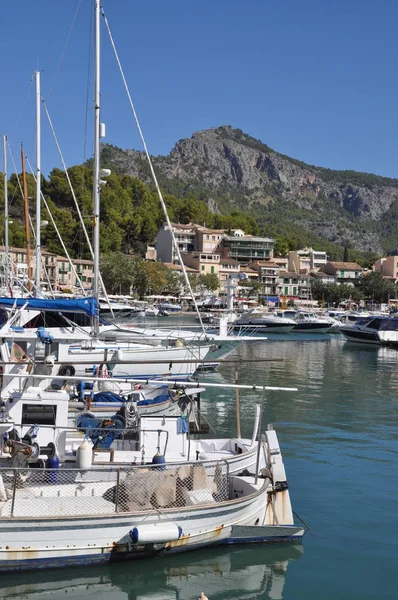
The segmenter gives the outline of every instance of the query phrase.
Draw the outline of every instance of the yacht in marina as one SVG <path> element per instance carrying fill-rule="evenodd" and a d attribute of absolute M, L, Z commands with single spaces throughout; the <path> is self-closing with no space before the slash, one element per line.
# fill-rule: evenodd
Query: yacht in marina
<path fill-rule="evenodd" d="M 353 322 L 341 325 L 340 330 L 345 337 L 347 341 L 358 343 L 381 345 L 398 345 L 398 317 L 392 316 L 378 316 L 359 317 Z"/>
<path fill-rule="evenodd" d="M 298 310 L 300 311 L 286 309 L 276 313 L 284 318 L 293 319 L 294 323 L 293 333 L 327 333 L 329 330 L 332 324 L 329 319 L 320 317 L 314 312 L 310 311 Z"/>

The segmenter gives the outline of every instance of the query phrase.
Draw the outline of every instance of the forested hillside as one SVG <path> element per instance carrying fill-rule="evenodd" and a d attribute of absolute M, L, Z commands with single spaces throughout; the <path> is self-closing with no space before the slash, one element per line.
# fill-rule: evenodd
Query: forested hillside
<path fill-rule="evenodd" d="M 249 233 L 274 237 L 277 241 L 276 250 L 281 253 L 299 247 L 310 246 L 327 252 L 331 259 L 339 260 L 349 257 L 365 264 L 375 257 L 396 249 L 398 245 L 398 180 L 352 171 L 335 171 L 309 165 L 275 152 L 262 142 L 245 134 L 240 130 L 225 126 L 196 133 L 189 139 L 180 140 L 168 156 L 153 159 L 171 219 L 183 223 L 194 222 L 211 227 L 230 229 L 238 227 Z M 105 145 L 102 149 L 101 164 L 113 171 L 101 193 L 101 253 L 118 252 L 144 254 L 146 245 L 154 243 L 157 231 L 164 218 L 150 175 L 147 162 L 142 152 Z M 74 257 L 90 257 L 65 174 L 54 168 L 47 179 L 43 177 L 42 188 L 66 245 Z M 88 231 L 92 232 L 92 162 L 70 168 L 69 173 Z M 24 246 L 23 203 L 16 176 L 12 175 L 9 180 L 10 228 L 10 245 Z M 51 224 L 42 230 L 42 242 L 51 252 L 61 252 L 61 246 Z M 29 197 L 35 197 L 34 179 L 28 174 Z M 4 205 L 3 190 L 0 190 L 0 211 Z M 34 218 L 34 202 L 31 201 L 30 213 Z M 43 209 L 43 219 L 49 219 Z"/>
<path fill-rule="evenodd" d="M 211 210 L 225 214 L 235 208 L 255 216 L 261 233 L 283 236 L 293 239 L 300 245 L 319 244 L 332 255 L 339 254 L 345 246 L 366 254 L 382 254 L 395 249 L 398 244 L 398 180 L 348 170 L 336 171 L 307 164 L 274 151 L 261 141 L 227 125 L 195 133 L 191 138 L 178 141 L 169 155 L 154 157 L 154 164 L 163 189 L 179 197 L 193 196 L 206 202 Z M 149 170 L 143 154 L 135 150 L 123 150 L 108 145 L 103 148 L 103 162 L 119 173 L 128 173 L 150 184 Z"/>
<path fill-rule="evenodd" d="M 144 254 L 147 244 L 154 243 L 159 227 L 165 220 L 156 192 L 137 179 L 127 175 L 120 175 L 113 173 L 107 180 L 107 184 L 101 190 L 101 211 L 100 244 L 102 253 L 117 252 Z M 73 257 L 89 257 L 88 249 L 78 215 L 65 173 L 58 169 L 53 169 L 48 179 L 42 178 L 42 190 L 66 246 Z M 192 198 L 178 198 L 166 193 L 165 198 L 171 220 L 176 222 L 187 223 L 191 221 L 209 226 L 228 229 L 242 227 L 249 233 L 257 234 L 259 230 L 255 218 L 238 210 L 222 215 L 211 212 L 205 202 Z M 91 168 L 86 166 L 76 166 L 67 170 L 90 237 L 92 233 L 92 197 L 93 175 Z M 8 181 L 9 211 L 11 221 L 9 239 L 10 245 L 21 247 L 25 245 L 24 215 L 23 201 L 16 176 L 12 175 Z M 53 226 L 49 223 L 42 231 L 42 243 L 50 252 L 63 253 L 62 248 Z M 31 199 L 35 197 L 35 183 L 32 175 L 27 175 L 28 193 Z M 0 195 L 1 227 L 4 232 L 4 194 Z M 30 199 L 30 212 L 34 223 L 35 202 Z M 42 219 L 50 221 L 47 211 L 42 207 Z"/>

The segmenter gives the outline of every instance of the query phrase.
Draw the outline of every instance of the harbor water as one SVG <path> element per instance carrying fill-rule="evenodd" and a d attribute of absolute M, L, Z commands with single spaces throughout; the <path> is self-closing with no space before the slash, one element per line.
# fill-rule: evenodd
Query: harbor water
<path fill-rule="evenodd" d="M 212 600 L 284 599 L 289 600 L 356 600 L 396 598 L 398 594 L 396 581 L 398 518 L 397 504 L 398 482 L 398 385 L 397 350 L 348 344 L 338 335 L 274 335 L 264 342 L 244 344 L 230 358 L 239 357 L 239 383 L 298 387 L 298 392 L 268 392 L 265 399 L 264 424 L 272 423 L 278 433 L 287 472 L 293 508 L 311 527 L 302 544 L 209 549 L 166 558 L 98 567 L 3 575 L 0 580 L 0 597 L 31 600 L 49 598 L 112 600 L 196 600 L 202 591 Z M 236 436 L 235 392 L 225 388 L 202 395 L 202 411 L 216 434 L 210 430 L 210 437 Z M 250 438 L 255 404 L 261 397 L 261 391 L 240 392 L 241 434 Z M 216 373 L 201 375 L 200 379 L 224 383 L 233 382 L 234 364 L 222 364 Z"/>

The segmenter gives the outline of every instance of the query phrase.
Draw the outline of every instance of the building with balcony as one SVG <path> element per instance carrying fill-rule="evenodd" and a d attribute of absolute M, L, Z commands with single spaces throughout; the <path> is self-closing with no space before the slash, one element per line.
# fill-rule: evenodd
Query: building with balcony
<path fill-rule="evenodd" d="M 173 243 L 171 232 L 167 224 L 163 224 L 160 228 L 157 235 L 156 247 L 158 260 L 162 262 L 177 263 L 178 259 Z M 178 246 L 180 253 L 184 254 L 192 252 L 196 249 L 196 227 L 198 227 L 191 223 L 186 225 L 182 224 L 172 224 L 173 230 Z"/>
<path fill-rule="evenodd" d="M 94 274 L 93 267 L 93 261 L 85 259 L 72 259 L 72 262 L 75 268 L 77 275 L 81 282 L 84 289 L 92 289 L 93 287 Z M 77 278 L 73 275 L 72 279 L 74 287 L 78 286 Z"/>
<path fill-rule="evenodd" d="M 213 253 L 214 251 L 220 243 L 225 234 L 225 231 L 221 229 L 211 229 L 201 226 L 195 225 L 196 236 L 195 243 L 195 249 L 200 252 Z"/>
<path fill-rule="evenodd" d="M 181 255 L 184 263 L 184 264 L 198 271 L 201 275 L 210 274 L 216 274 L 218 277 L 220 266 L 220 254 L 215 254 L 196 252 L 192 252 Z"/>
<path fill-rule="evenodd" d="M 280 270 L 283 270 L 288 271 L 288 256 L 280 257 L 275 257 L 275 255 L 272 259 L 273 262 L 278 266 Z"/>
<path fill-rule="evenodd" d="M 358 279 L 364 270 L 357 263 L 353 262 L 328 262 L 322 269 L 323 272 L 334 276 L 336 283 L 344 283 L 350 285 L 354 285 L 354 281 Z"/>
<path fill-rule="evenodd" d="M 73 271 L 72 266 L 66 257 L 60 256 L 42 249 L 41 254 L 42 260 L 40 277 L 43 288 L 51 287 L 55 290 L 72 289 L 77 286 L 77 277 Z M 27 252 L 26 248 L 9 247 L 8 259 L 10 276 L 15 280 L 22 281 L 27 287 L 28 281 L 28 275 Z M 82 259 L 71 259 L 84 288 L 91 289 L 93 284 L 93 261 Z M 36 277 L 36 265 L 34 249 L 32 249 L 31 260 L 31 281 L 34 282 Z M 5 258 L 5 250 L 4 246 L 0 246 L 0 267 L 2 272 L 4 272 Z"/>
<path fill-rule="evenodd" d="M 272 259 L 275 241 L 270 238 L 264 238 L 247 235 L 237 235 L 225 235 L 216 251 L 223 256 L 227 256 L 247 265 L 251 262 L 257 260 L 265 260 Z"/>
<path fill-rule="evenodd" d="M 249 263 L 248 267 L 252 269 L 258 273 L 258 279 L 259 283 L 263 286 L 263 291 L 264 295 L 269 296 L 276 296 L 278 292 L 278 278 L 280 269 L 278 265 L 273 261 L 254 261 Z"/>
<path fill-rule="evenodd" d="M 325 251 L 317 251 L 311 248 L 305 248 L 303 249 L 289 252 L 288 257 L 288 265 L 287 267 L 290 272 L 302 272 L 317 271 L 326 265 L 327 261 L 327 256 Z"/>
<path fill-rule="evenodd" d="M 230 277 L 237 278 L 240 272 L 241 267 L 240 263 L 233 259 L 229 258 L 220 257 L 219 273 L 218 273 L 220 284 L 220 291 L 225 292 L 228 281 Z"/>

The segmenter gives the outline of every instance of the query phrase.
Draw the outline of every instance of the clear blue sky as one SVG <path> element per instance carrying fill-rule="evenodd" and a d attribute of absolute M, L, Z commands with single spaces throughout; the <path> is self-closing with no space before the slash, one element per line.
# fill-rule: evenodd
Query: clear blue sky
<path fill-rule="evenodd" d="M 167 154 L 178 139 L 191 136 L 194 131 L 225 124 L 238 127 L 277 150 L 312 164 L 333 168 L 365 171 L 398 177 L 398 1 L 388 0 L 102 0 L 127 77 L 151 154 Z M 0 41 L 3 85 L 0 95 L 0 132 L 8 134 L 13 152 L 19 163 L 19 148 L 22 140 L 31 162 L 35 163 L 34 82 L 30 81 L 32 72 L 39 67 L 42 71 L 42 89 L 68 165 L 79 164 L 92 153 L 92 83 L 90 87 L 86 152 L 85 147 L 85 128 L 92 0 L 19 0 L 1 3 Z M 123 148 L 141 148 L 106 32 L 102 28 L 102 119 L 107 125 L 106 141 Z M 44 115 L 42 169 L 45 174 L 61 164 Z M 78 5 L 79 9 L 62 61 L 60 57 Z"/>

